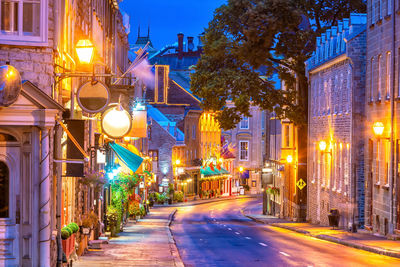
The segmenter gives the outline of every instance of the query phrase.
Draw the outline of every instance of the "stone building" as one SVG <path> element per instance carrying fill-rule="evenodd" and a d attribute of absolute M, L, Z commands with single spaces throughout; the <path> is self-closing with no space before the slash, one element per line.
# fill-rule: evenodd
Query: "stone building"
<path fill-rule="evenodd" d="M 80 223 L 82 213 L 93 209 L 97 211 L 100 219 L 102 209 L 94 205 L 95 195 L 89 188 L 78 184 L 78 177 L 65 177 L 66 164 L 62 162 L 67 150 L 67 140 L 63 136 L 63 131 L 56 119 L 68 118 L 82 120 L 85 113 L 78 107 L 74 95 L 79 85 L 88 78 L 71 77 L 70 72 L 89 71 L 80 65 L 74 49 L 79 39 L 90 39 L 95 45 L 95 60 L 104 63 L 94 69 L 96 73 L 112 73 L 121 74 L 127 67 L 128 62 L 127 58 L 128 44 L 117 2 L 104 0 L 84 1 L 39 0 L 31 1 L 15 0 L 1 3 L 0 56 L 0 65 L 10 64 L 18 70 L 23 80 L 21 92 L 15 102 L 7 107 L 1 107 L 0 118 L 0 134 L 1 138 L 0 165 L 1 189 L 0 209 L 5 211 L 0 214 L 0 266 L 55 266 L 57 260 L 62 261 L 62 252 L 60 234 L 61 227 L 71 222 Z M 88 137 L 81 143 L 87 153 L 93 154 L 95 131 L 101 132 L 93 121 L 84 121 L 83 133 Z M 85 170 L 98 170 L 102 168 L 94 163 L 96 159 L 92 157 L 84 166 Z M 83 253 L 87 240 L 85 236 L 80 248 Z M 111 79 L 99 78 L 110 85 Z"/>
<path fill-rule="evenodd" d="M 351 14 L 349 19 L 344 19 L 338 22 L 338 25 L 330 28 L 317 39 L 316 48 L 312 56 L 307 62 L 307 71 L 309 78 L 309 99 L 308 174 L 308 195 L 307 218 L 313 223 L 328 225 L 328 214 L 331 209 L 338 209 L 340 216 L 340 227 L 360 226 L 364 225 L 364 138 L 365 110 L 364 106 L 365 90 L 366 22 L 367 16 L 363 14 Z"/>
<path fill-rule="evenodd" d="M 366 179 L 365 188 L 365 228 L 375 233 L 385 235 L 400 234 L 400 218 L 399 213 L 400 207 L 399 196 L 400 188 L 399 177 L 400 147 L 398 126 L 398 116 L 400 112 L 398 101 L 400 95 L 399 76 L 399 53 L 400 41 L 399 37 L 400 21 L 398 11 L 400 7 L 398 1 L 390 0 L 386 1 L 370 0 L 368 2 L 366 73 L 366 108 L 365 149 L 365 175 Z M 374 125 L 382 126 L 381 133 L 373 131 Z"/>
<path fill-rule="evenodd" d="M 263 158 L 265 147 L 265 119 L 264 112 L 255 106 L 250 106 L 250 117 L 243 117 L 240 123 L 237 124 L 235 128 L 227 131 L 222 131 L 221 134 L 225 142 L 232 144 L 235 148 L 235 158 L 233 162 L 234 166 L 234 172 L 232 173 L 234 192 L 240 185 L 249 185 L 250 193 L 257 194 L 261 192 L 261 169 L 263 165 Z M 233 104 L 228 102 L 228 106 Z M 241 168 L 244 170 L 241 172 Z"/>

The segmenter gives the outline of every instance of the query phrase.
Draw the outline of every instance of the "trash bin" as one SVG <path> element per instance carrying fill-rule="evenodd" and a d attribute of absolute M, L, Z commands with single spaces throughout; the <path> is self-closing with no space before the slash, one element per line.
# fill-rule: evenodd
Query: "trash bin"
<path fill-rule="evenodd" d="M 333 227 L 334 230 L 336 226 L 337 228 L 339 224 L 339 216 L 340 218 L 339 211 L 336 209 L 331 209 L 329 215 L 328 213 L 329 225 Z"/>

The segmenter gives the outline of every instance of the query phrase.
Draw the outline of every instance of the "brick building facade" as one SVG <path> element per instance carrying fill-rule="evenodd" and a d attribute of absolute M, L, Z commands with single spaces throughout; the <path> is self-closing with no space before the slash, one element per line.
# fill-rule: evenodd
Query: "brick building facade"
<path fill-rule="evenodd" d="M 366 229 L 384 235 L 400 233 L 400 219 L 398 215 L 400 208 L 398 196 L 400 192 L 399 179 L 400 145 L 398 127 L 398 117 L 400 110 L 398 103 L 400 94 L 399 77 L 399 53 L 400 42 L 399 35 L 400 23 L 399 14 L 400 2 L 392 0 L 384 1 L 368 0 L 367 38 L 366 105 L 366 115 L 367 121 L 365 133 L 365 145 L 366 209 L 365 213 L 366 221 Z M 374 134 L 373 125 L 379 122 L 384 128 L 380 136 Z"/>
<path fill-rule="evenodd" d="M 350 19 L 344 19 L 317 38 L 316 50 L 307 62 L 307 70 L 309 77 L 309 106 L 308 173 L 308 199 L 307 218 L 313 223 L 328 225 L 328 215 L 331 209 L 338 208 L 340 215 L 339 227 L 347 227 L 351 224 L 364 225 L 364 141 L 363 137 L 365 120 L 364 110 L 365 88 L 366 23 L 366 14 L 351 14 Z"/>

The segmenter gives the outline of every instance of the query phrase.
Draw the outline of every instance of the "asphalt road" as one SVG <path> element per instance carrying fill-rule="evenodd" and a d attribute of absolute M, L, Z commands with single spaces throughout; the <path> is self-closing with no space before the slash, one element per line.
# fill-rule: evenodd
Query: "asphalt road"
<path fill-rule="evenodd" d="M 400 259 L 383 256 L 368 252 L 321 240 L 283 229 L 256 223 L 242 215 L 240 209 L 260 205 L 260 200 L 247 198 L 210 203 L 193 206 L 179 207 L 171 227 L 181 257 L 186 266 L 308 266 L 400 266 Z"/>

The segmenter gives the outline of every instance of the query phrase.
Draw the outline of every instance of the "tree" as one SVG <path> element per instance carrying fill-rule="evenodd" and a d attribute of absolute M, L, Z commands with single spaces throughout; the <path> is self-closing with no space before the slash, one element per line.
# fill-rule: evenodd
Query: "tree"
<path fill-rule="evenodd" d="M 216 117 L 223 129 L 231 129 L 238 123 L 243 115 L 249 116 L 249 109 L 252 104 L 259 106 L 263 109 L 275 112 L 278 116 L 287 118 L 299 125 L 307 125 L 307 81 L 305 73 L 305 61 L 310 57 L 315 45 L 315 38 L 328 27 L 333 26 L 341 19 L 349 16 L 351 12 L 365 12 L 366 6 L 365 1 L 361 0 L 228 0 L 227 4 L 222 6 L 215 11 L 213 20 L 209 24 L 204 37 L 204 52 L 195 68 L 195 72 L 191 79 L 191 86 L 194 93 L 203 99 L 203 107 L 208 110 L 216 111 Z M 269 77 L 275 73 L 285 83 L 285 90 L 276 90 L 274 82 Z M 232 100 L 234 107 L 226 107 L 226 100 Z"/>

